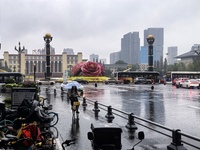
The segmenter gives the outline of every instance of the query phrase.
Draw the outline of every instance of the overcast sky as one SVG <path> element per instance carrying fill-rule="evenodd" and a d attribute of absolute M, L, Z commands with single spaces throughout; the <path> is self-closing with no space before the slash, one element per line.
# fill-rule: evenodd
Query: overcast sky
<path fill-rule="evenodd" d="M 194 44 L 200 44 L 200 0 L 0 0 L 0 34 L 2 46 L 2 50 L 0 52 L 0 57 L 3 58 L 3 51 L 9 51 L 9 53 L 18 53 L 13 48 L 18 45 L 19 40 L 24 47 L 28 49 L 28 53 L 32 53 L 32 50 L 37 49 L 42 49 L 44 46 L 44 42 L 43 37 L 46 33 L 50 33 L 53 37 L 51 44 L 56 50 L 56 54 L 61 54 L 64 48 L 72 48 L 75 53 L 82 52 L 83 54 L 83 58 L 89 58 L 89 54 L 98 54 L 100 58 L 106 58 L 109 64 L 109 57 L 110 53 L 119 51 L 121 48 L 121 39 L 124 34 L 135 31 L 140 32 L 141 46 L 143 45 L 143 31 L 148 28 L 152 28 L 160 27 L 164 28 L 164 58 L 167 51 L 167 47 L 172 46 L 178 46 L 178 54 L 182 54 L 189 51 Z"/>

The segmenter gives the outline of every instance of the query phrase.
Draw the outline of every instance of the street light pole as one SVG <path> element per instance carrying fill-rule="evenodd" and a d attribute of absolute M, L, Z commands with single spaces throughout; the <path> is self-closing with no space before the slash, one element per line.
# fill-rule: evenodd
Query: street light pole
<path fill-rule="evenodd" d="M 154 39 L 153 35 L 149 35 L 147 38 L 147 41 L 149 45 L 148 48 L 148 69 L 149 71 L 153 71 L 153 45 L 155 38 Z"/>
<path fill-rule="evenodd" d="M 18 53 L 19 65 L 19 72 L 21 72 L 21 54 L 25 49 L 24 45 L 22 49 L 21 50 L 20 41 L 19 44 L 19 48 L 17 49 L 15 45 L 15 49 Z"/>
<path fill-rule="evenodd" d="M 48 80 L 50 80 L 50 74 L 51 76 L 50 69 L 50 41 L 51 43 L 53 36 L 52 38 L 51 34 L 47 33 L 44 37 L 44 40 L 46 44 L 46 74 L 45 78 Z"/>

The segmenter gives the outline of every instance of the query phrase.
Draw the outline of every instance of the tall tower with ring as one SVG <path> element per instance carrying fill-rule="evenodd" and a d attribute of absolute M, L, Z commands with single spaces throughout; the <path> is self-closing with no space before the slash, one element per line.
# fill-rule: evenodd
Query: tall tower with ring
<path fill-rule="evenodd" d="M 148 69 L 149 71 L 153 71 L 154 70 L 153 67 L 153 44 L 155 39 L 153 35 L 149 35 L 147 38 L 147 41 L 149 45 L 148 48 Z"/>
<path fill-rule="evenodd" d="M 50 41 L 51 43 L 53 36 L 52 38 L 51 34 L 47 33 L 46 35 L 45 33 L 44 39 L 46 46 L 45 45 L 46 51 L 46 68 L 45 79 L 50 80 L 51 73 L 50 70 Z"/>

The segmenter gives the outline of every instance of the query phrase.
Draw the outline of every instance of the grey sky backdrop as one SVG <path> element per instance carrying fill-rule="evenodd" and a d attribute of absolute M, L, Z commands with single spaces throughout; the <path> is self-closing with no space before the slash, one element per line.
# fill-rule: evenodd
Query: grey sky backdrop
<path fill-rule="evenodd" d="M 28 53 L 32 53 L 32 50 L 37 49 L 42 49 L 44 46 L 44 42 L 43 37 L 46 33 L 50 33 L 53 37 L 51 44 L 56 50 L 56 54 L 61 54 L 64 48 L 73 48 L 75 53 L 79 52 L 83 52 L 83 58 L 89 58 L 89 54 L 98 54 L 102 58 L 106 58 L 109 63 L 109 53 L 120 51 L 121 47 L 121 39 L 124 34 L 135 31 L 140 32 L 141 46 L 143 45 L 143 31 L 148 28 L 155 27 L 160 27 L 164 28 L 164 52 L 164 58 L 167 51 L 167 47 L 172 46 L 178 46 L 178 54 L 182 54 L 189 51 L 193 44 L 200 44 L 200 0 L 117 0 L 0 0 L 0 34 L 2 46 L 2 50 L 0 52 L 0 57 L 3 58 L 3 51 L 8 51 L 11 53 L 18 53 L 13 48 L 18 45 L 19 40 L 24 47 L 28 49 Z"/>

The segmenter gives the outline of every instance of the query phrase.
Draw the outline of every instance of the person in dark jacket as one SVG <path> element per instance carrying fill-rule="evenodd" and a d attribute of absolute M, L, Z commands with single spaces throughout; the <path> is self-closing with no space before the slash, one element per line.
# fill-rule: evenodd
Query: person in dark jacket
<path fill-rule="evenodd" d="M 72 87 L 69 94 L 69 98 L 71 102 L 71 109 L 73 107 L 73 103 L 76 102 L 78 102 L 78 98 L 79 96 L 78 91 L 76 86 L 72 86 Z"/>

